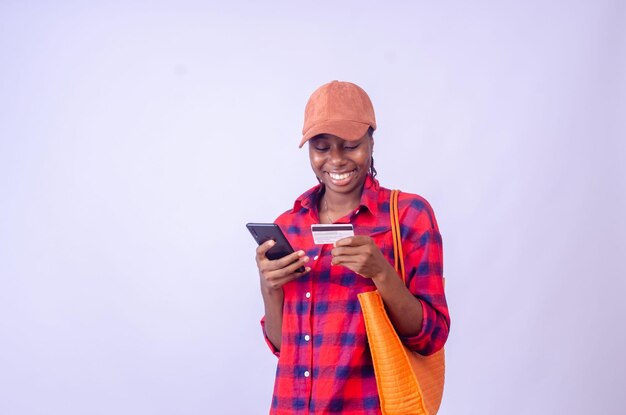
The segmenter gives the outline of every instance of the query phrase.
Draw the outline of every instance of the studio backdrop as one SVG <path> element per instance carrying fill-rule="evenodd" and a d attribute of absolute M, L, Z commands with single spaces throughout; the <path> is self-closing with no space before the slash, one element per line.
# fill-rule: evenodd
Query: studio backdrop
<path fill-rule="evenodd" d="M 370 94 L 377 114 L 374 155 L 381 185 L 423 195 L 432 203 L 443 236 L 446 288 L 452 321 L 447 350 L 447 382 L 440 414 L 622 414 L 626 409 L 625 307 L 626 117 L 626 6 L 623 1 L 429 2 L 266 2 L 136 1 L 96 3 L 3 0 L 0 6 L 0 414 L 156 414 L 267 414 L 270 405 L 276 361 L 264 342 L 259 322 L 263 312 L 253 241 L 244 226 L 246 222 L 269 222 L 291 207 L 296 196 L 316 184 L 306 148 L 298 149 L 306 100 L 315 88 L 334 79 L 356 82 Z"/>

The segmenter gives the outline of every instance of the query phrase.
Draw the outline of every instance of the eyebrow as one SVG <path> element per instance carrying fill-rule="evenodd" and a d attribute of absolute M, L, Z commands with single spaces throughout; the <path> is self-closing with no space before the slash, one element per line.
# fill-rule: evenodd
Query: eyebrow
<path fill-rule="evenodd" d="M 330 139 L 330 138 L 324 135 L 317 135 L 310 139 L 310 141 L 328 140 Z"/>
<path fill-rule="evenodd" d="M 319 135 L 310 139 L 310 140 L 312 144 L 316 142 L 323 141 L 329 141 L 334 139 L 325 135 Z M 361 142 L 361 139 L 357 140 L 346 140 L 339 137 L 337 137 L 340 141 L 341 139 L 341 144 L 344 145 L 347 143 L 352 143 Z"/>

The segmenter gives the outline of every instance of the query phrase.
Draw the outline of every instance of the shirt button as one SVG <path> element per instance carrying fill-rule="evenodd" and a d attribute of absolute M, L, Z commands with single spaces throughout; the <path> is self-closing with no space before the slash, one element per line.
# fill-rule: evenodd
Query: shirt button
<path fill-rule="evenodd" d="M 314 258 L 314 260 L 316 260 L 320 257 L 316 255 Z"/>
<path fill-rule="evenodd" d="M 304 336 L 305 341 L 309 342 L 308 341 L 310 340 L 310 336 L 308 334 Z"/>
<path fill-rule="evenodd" d="M 310 376 L 310 372 L 309 371 L 305 371 L 304 374 L 304 376 L 308 378 Z"/>
<path fill-rule="evenodd" d="M 311 293 L 310 292 L 306 292 L 305 296 L 306 298 L 310 298 L 311 297 Z"/>

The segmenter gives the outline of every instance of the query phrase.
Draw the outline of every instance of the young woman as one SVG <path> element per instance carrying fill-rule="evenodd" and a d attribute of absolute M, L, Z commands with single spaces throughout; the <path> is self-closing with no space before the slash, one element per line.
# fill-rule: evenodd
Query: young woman
<path fill-rule="evenodd" d="M 432 354 L 442 348 L 448 336 L 450 320 L 443 288 L 442 269 L 442 243 L 433 211 L 427 201 L 418 195 L 401 192 L 399 200 L 399 209 L 406 275 L 406 286 L 395 270 L 389 212 L 390 190 L 379 186 L 372 158 L 376 125 L 373 107 L 367 94 L 356 84 L 334 81 L 317 89 L 307 102 L 301 147 L 308 142 L 311 166 L 319 184 L 298 197 L 292 207 L 275 220 L 297 252 L 278 260 L 270 260 L 264 255 L 273 244 L 272 240 L 258 247 L 256 257 L 266 314 L 261 321 L 268 346 L 279 359 L 270 414 L 380 414 L 379 398 L 361 310 L 357 297 L 358 293 L 378 289 L 390 319 L 403 342 L 412 349 L 424 355 Z M 311 224 L 352 223 L 356 235 L 342 239 L 331 245 L 315 245 L 311 233 Z M 301 266 L 305 266 L 305 272 L 296 272 Z"/>

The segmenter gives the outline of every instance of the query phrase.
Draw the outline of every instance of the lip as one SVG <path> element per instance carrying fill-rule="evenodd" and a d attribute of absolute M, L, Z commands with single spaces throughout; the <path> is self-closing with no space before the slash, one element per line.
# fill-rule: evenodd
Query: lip
<path fill-rule="evenodd" d="M 354 169 L 349 171 L 335 172 L 326 171 L 325 173 L 332 184 L 336 186 L 344 186 L 350 183 L 355 176 L 358 169 Z"/>

